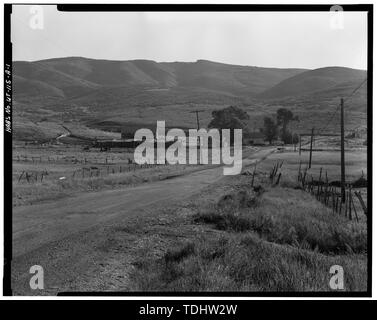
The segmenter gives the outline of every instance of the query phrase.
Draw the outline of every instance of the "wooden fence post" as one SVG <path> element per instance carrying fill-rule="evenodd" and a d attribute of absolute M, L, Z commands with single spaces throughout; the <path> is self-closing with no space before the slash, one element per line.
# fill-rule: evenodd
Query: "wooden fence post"
<path fill-rule="evenodd" d="M 301 133 L 299 136 L 299 156 L 301 156 Z"/>
<path fill-rule="evenodd" d="M 256 163 L 255 165 L 252 178 L 251 187 L 255 186 L 254 185 L 254 181 L 256 169 Z"/>
<path fill-rule="evenodd" d="M 300 159 L 298 174 L 298 183 L 301 179 L 301 161 Z"/>
<path fill-rule="evenodd" d="M 311 168 L 312 158 L 312 150 L 313 146 L 314 132 L 314 127 L 312 128 L 311 137 L 310 149 L 309 162 L 309 169 Z"/>
<path fill-rule="evenodd" d="M 348 200 L 349 204 L 348 202 L 349 210 L 349 219 L 352 220 L 352 211 L 351 207 L 352 199 L 351 201 L 352 188 L 350 184 L 349 186 L 349 191 Z"/>
<path fill-rule="evenodd" d="M 279 184 L 281 176 L 281 171 L 278 176 L 278 178 L 276 184 L 277 186 Z"/>
<path fill-rule="evenodd" d="M 355 213 L 356 221 L 359 222 L 359 220 L 357 212 L 353 199 L 352 194 L 351 195 L 351 200 L 353 208 Z"/>
<path fill-rule="evenodd" d="M 361 205 L 365 215 L 368 216 L 367 208 L 364 202 L 364 200 L 363 200 L 360 192 L 355 192 L 355 194 L 357 197 Z"/>
<path fill-rule="evenodd" d="M 21 179 L 25 172 L 26 171 L 22 171 L 22 172 L 18 180 L 19 183 Z"/>

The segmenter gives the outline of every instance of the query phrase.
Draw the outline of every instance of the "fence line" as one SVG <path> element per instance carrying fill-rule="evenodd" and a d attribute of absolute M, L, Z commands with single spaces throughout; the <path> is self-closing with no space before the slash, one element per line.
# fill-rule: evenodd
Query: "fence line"
<path fill-rule="evenodd" d="M 136 170 L 153 168 L 159 166 L 166 166 L 169 164 L 140 164 L 132 163 L 124 166 L 120 165 L 114 165 L 110 164 L 106 166 L 100 167 L 94 166 L 86 167 L 82 167 L 79 169 L 75 169 L 71 174 L 71 179 L 81 179 L 94 177 L 98 177 L 106 175 L 122 173 L 131 172 L 136 172 Z M 18 178 L 18 183 L 25 181 L 29 183 L 43 182 L 44 177 L 50 174 L 46 169 L 41 172 L 39 171 L 29 171 L 23 170 Z"/>
<path fill-rule="evenodd" d="M 346 198 L 344 203 L 342 202 L 341 193 L 337 188 L 339 187 L 329 182 L 327 171 L 325 173 L 325 178 L 322 179 L 323 168 L 320 168 L 319 178 L 316 181 L 312 175 L 308 176 L 308 168 L 306 167 L 304 171 L 301 170 L 301 161 L 299 165 L 297 179 L 302 189 L 307 192 L 313 195 L 317 200 L 321 202 L 326 206 L 332 209 L 332 212 L 346 217 L 352 221 L 354 217 L 358 223 L 359 222 L 359 218 L 354 201 L 353 194 L 355 194 L 360 203 L 365 215 L 368 216 L 365 204 L 360 192 L 353 191 L 353 187 L 351 183 L 346 185 Z"/>

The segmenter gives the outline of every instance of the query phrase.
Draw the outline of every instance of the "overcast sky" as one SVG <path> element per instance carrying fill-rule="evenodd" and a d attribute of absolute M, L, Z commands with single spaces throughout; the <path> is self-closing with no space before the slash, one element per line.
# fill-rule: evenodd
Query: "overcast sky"
<path fill-rule="evenodd" d="M 33 15 L 30 11 L 30 6 L 13 6 L 12 25 L 13 59 L 32 61 L 55 57 L 80 56 L 99 59 L 120 60 L 145 59 L 159 61 L 193 61 L 204 59 L 225 63 L 266 67 L 276 67 L 315 68 L 327 66 L 343 66 L 361 69 L 367 69 L 367 14 L 363 12 L 343 12 L 343 29 L 331 27 L 332 14 L 325 12 L 304 13 L 294 12 L 282 12 L 206 13 L 194 12 L 154 13 L 150 12 L 130 13 L 124 12 L 90 13 L 58 12 L 55 6 L 43 6 L 43 29 L 34 29 L 29 26 Z"/>

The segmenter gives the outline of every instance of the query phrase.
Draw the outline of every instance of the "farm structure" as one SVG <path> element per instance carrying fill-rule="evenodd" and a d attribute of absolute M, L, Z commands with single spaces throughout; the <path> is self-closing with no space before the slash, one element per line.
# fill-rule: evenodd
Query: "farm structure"
<path fill-rule="evenodd" d="M 111 149 L 112 148 L 135 148 L 143 142 L 141 141 L 136 141 L 133 139 L 128 139 L 126 140 L 105 140 L 95 141 L 93 145 L 94 148 L 100 148 L 101 151 L 106 151 Z"/>
<path fill-rule="evenodd" d="M 253 145 L 265 145 L 265 137 L 263 133 L 261 132 L 252 132 L 248 137 L 246 140 L 247 143 Z"/>
<path fill-rule="evenodd" d="M 127 139 L 125 140 L 105 140 L 95 141 L 93 145 L 94 148 L 98 148 L 102 151 L 107 151 L 113 148 L 126 148 L 133 149 L 145 141 L 146 140 L 140 141 L 132 139 Z M 165 144 L 166 149 L 168 147 L 174 143 L 174 141 L 170 142 L 166 141 Z M 157 147 L 157 140 L 155 140 L 154 143 L 154 147 Z"/>

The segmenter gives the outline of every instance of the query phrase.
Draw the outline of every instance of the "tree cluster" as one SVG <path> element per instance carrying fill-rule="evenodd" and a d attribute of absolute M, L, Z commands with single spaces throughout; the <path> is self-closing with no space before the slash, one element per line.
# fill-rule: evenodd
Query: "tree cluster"
<path fill-rule="evenodd" d="M 284 144 L 294 144 L 298 143 L 299 139 L 298 135 L 291 132 L 288 128 L 289 123 L 293 121 L 299 121 L 298 116 L 294 116 L 290 110 L 283 108 L 277 109 L 276 118 L 275 122 L 272 117 L 264 117 L 264 125 L 261 131 L 264 133 L 266 141 L 268 141 L 270 144 L 279 137 Z"/>

